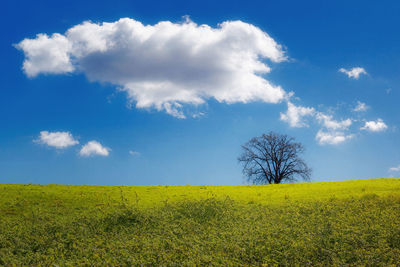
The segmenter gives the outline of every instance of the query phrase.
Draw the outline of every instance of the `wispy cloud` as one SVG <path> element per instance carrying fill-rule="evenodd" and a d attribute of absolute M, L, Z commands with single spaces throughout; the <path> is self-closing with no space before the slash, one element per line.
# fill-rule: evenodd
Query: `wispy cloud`
<path fill-rule="evenodd" d="M 316 139 L 318 143 L 322 145 L 326 144 L 335 145 L 339 144 L 354 137 L 354 134 L 346 133 L 353 122 L 352 119 L 348 118 L 343 120 L 335 120 L 332 115 L 329 115 L 319 111 L 312 107 L 297 106 L 289 101 L 288 102 L 288 108 L 286 113 L 280 113 L 280 119 L 288 123 L 290 127 L 306 127 L 310 126 L 305 122 L 305 117 L 308 117 L 314 119 L 315 123 L 319 125 L 320 129 L 316 135 Z"/>
<path fill-rule="evenodd" d="M 393 167 L 389 168 L 389 172 L 400 172 L 400 163 L 397 167 Z"/>
<path fill-rule="evenodd" d="M 355 67 L 351 69 L 340 68 L 339 71 L 345 74 L 350 78 L 357 79 L 359 79 L 360 75 L 363 74 L 367 74 L 366 70 L 364 68 L 360 67 Z"/>
<path fill-rule="evenodd" d="M 303 121 L 303 118 L 307 116 L 311 116 L 314 114 L 315 110 L 314 108 L 299 106 L 294 105 L 294 104 L 289 101 L 288 101 L 287 105 L 288 107 L 286 113 L 280 113 L 280 118 L 281 120 L 286 122 L 292 127 L 308 127 L 307 123 Z"/>
<path fill-rule="evenodd" d="M 321 130 L 320 129 L 317 133 L 316 138 L 319 144 L 323 145 L 325 144 L 336 145 L 344 142 L 354 137 L 354 135 L 352 134 L 346 134 L 342 132 L 336 131 L 328 131 L 328 132 Z"/>
<path fill-rule="evenodd" d="M 328 115 L 321 112 L 318 112 L 316 115 L 316 119 L 325 127 L 330 130 L 343 130 L 348 129 L 348 127 L 352 124 L 352 120 L 348 118 L 340 121 L 334 120 L 332 115 Z"/>
<path fill-rule="evenodd" d="M 321 112 L 316 113 L 316 119 L 325 130 L 321 129 L 317 132 L 316 137 L 317 142 L 322 145 L 328 144 L 331 145 L 337 145 L 346 141 L 353 138 L 355 134 L 346 133 L 353 122 L 352 119 L 348 118 L 343 120 L 335 120 L 332 115 L 328 115 Z"/>
<path fill-rule="evenodd" d="M 129 150 L 129 154 L 133 156 L 139 156 L 142 154 L 140 152 L 132 150 Z"/>
<path fill-rule="evenodd" d="M 358 132 L 361 130 L 373 132 L 380 132 L 386 130 L 388 127 L 382 119 L 378 119 L 375 121 L 365 121 L 363 126 L 359 125 L 363 120 L 353 118 L 335 119 L 333 114 L 322 112 L 312 107 L 307 107 L 296 105 L 289 100 L 287 100 L 287 105 L 288 107 L 286 113 L 280 113 L 280 120 L 287 122 L 290 127 L 309 127 L 309 122 L 319 127 L 315 137 L 316 141 L 321 145 L 329 144 L 330 145 L 337 145 L 356 137 L 356 131 Z M 370 108 L 364 103 L 357 100 L 357 106 L 351 110 L 358 112 L 364 111 Z M 308 122 L 305 118 L 309 118 Z"/>
<path fill-rule="evenodd" d="M 363 112 L 368 110 L 369 108 L 369 106 L 365 105 L 367 104 L 359 101 L 357 101 L 357 105 L 356 106 L 353 110 L 353 111 L 358 112 Z"/>

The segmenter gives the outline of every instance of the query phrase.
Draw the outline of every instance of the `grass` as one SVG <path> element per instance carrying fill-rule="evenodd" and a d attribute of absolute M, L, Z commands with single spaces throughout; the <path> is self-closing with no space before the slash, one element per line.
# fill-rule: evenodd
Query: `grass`
<path fill-rule="evenodd" d="M 291 184 L 260 186 L 152 186 L 148 187 L 120 186 L 23 185 L 0 184 L 0 265 L 49 265 L 56 264 L 62 266 L 97 265 L 221 265 L 229 266 L 258 265 L 400 265 L 400 179 L 374 179 L 340 182 Z"/>

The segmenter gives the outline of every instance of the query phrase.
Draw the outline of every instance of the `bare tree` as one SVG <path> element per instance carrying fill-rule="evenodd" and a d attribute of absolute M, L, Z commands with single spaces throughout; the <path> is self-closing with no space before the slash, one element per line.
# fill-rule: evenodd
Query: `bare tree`
<path fill-rule="evenodd" d="M 286 181 L 290 182 L 297 181 L 299 177 L 304 180 L 310 180 L 311 170 L 298 155 L 304 152 L 304 148 L 301 144 L 294 141 L 294 138 L 284 135 L 271 132 L 270 133 L 255 137 L 242 146 L 243 151 L 238 160 L 239 162 L 243 164 L 243 174 L 247 176 L 247 180 L 254 184 L 278 184 Z"/>

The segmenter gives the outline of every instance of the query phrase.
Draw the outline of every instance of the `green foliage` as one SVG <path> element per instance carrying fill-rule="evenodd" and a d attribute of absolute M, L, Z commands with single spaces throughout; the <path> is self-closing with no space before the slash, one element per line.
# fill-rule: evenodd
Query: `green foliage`
<path fill-rule="evenodd" d="M 324 183 L 311 183 L 257 186 L 186 186 L 124 187 L 43 185 L 0 185 L 0 265 L 51 265 L 68 266 L 91 265 L 222 265 L 226 266 L 255 265 L 382 265 L 400 265 L 400 181 L 395 179 L 370 180 Z"/>

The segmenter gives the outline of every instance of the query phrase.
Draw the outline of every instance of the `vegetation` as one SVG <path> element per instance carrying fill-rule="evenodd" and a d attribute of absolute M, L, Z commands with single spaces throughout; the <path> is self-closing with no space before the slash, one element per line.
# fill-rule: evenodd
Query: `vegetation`
<path fill-rule="evenodd" d="M 377 179 L 341 182 L 288 184 L 257 186 L 158 186 L 144 187 L 112 186 L 24 185 L 0 185 L 0 265 L 55 265 L 64 266 L 93 265 L 224 265 L 228 266 L 255 265 L 400 265 L 400 179 Z"/>
<path fill-rule="evenodd" d="M 255 184 L 279 184 L 283 182 L 293 182 L 300 178 L 306 181 L 310 180 L 311 170 L 300 156 L 304 151 L 303 144 L 295 142 L 295 139 L 286 135 L 271 132 L 254 138 L 253 138 L 242 146 L 242 154 L 239 156 L 238 161 L 243 164 L 243 173 L 247 178 L 248 182 Z"/>

